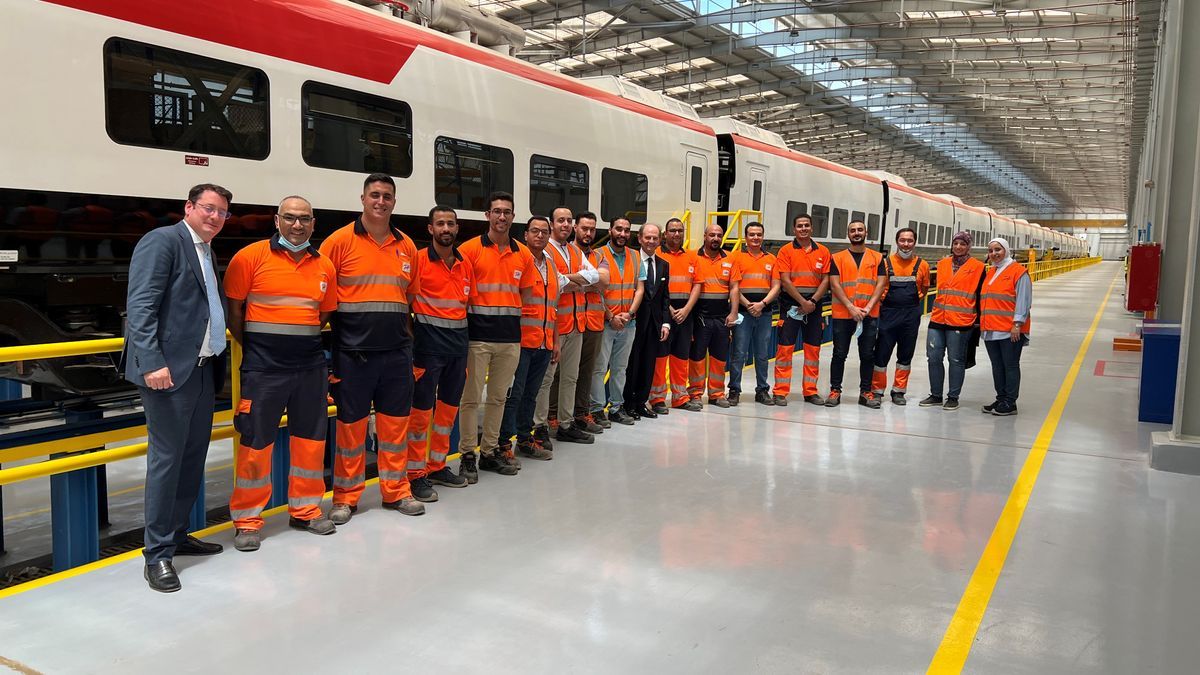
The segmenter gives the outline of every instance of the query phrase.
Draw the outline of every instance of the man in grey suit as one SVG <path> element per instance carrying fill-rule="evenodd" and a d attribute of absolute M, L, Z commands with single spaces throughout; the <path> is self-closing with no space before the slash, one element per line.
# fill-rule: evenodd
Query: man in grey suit
<path fill-rule="evenodd" d="M 183 222 L 149 231 L 137 244 L 130 263 L 127 302 L 127 330 L 120 368 L 126 379 L 139 386 L 148 429 L 147 472 L 145 492 L 145 577 L 153 591 L 172 592 L 182 588 L 172 562 L 174 555 L 211 555 L 221 552 L 221 545 L 203 542 L 187 534 L 189 514 L 203 485 L 204 469 L 211 432 L 216 390 L 224 378 L 222 353 L 225 349 L 225 308 L 210 243 L 221 230 L 228 216 L 231 192 L 217 185 L 201 184 L 189 191 Z"/>

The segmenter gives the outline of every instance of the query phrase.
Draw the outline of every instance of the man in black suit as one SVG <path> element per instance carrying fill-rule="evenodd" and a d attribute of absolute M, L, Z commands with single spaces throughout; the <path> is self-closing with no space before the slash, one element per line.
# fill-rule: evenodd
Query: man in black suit
<path fill-rule="evenodd" d="M 216 390 L 224 379 L 225 308 L 210 243 L 221 230 L 228 216 L 231 192 L 217 185 L 201 184 L 189 191 L 183 222 L 153 230 L 140 239 L 130 261 L 127 303 L 127 330 L 120 368 L 125 378 L 139 387 L 148 428 L 147 473 L 145 491 L 145 577 L 153 590 L 170 593 L 181 588 L 172 560 L 174 555 L 213 555 L 223 550 L 219 544 L 203 542 L 187 534 L 189 514 L 203 485 L 205 461 L 210 440 Z"/>
<path fill-rule="evenodd" d="M 643 253 L 644 277 L 644 295 L 636 316 L 636 329 L 627 370 L 623 395 L 625 412 L 635 419 L 658 417 L 646 406 L 654 372 L 658 343 L 666 340 L 670 332 L 668 292 L 669 267 L 667 262 L 656 255 L 661 238 L 661 227 L 647 222 L 639 231 L 639 242 Z"/>

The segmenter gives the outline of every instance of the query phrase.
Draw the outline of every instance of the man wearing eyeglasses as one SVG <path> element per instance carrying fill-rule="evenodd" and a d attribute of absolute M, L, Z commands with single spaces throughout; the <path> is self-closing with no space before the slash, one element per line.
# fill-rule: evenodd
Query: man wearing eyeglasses
<path fill-rule="evenodd" d="M 414 498 L 407 472 L 407 435 L 414 386 L 412 340 L 409 315 L 408 287 L 413 275 L 417 251 L 413 240 L 389 220 L 396 204 L 395 181 L 388 174 L 376 173 L 366 177 L 360 199 L 363 209 L 361 217 L 334 232 L 323 242 L 320 251 L 336 268 L 337 309 L 333 317 L 332 393 L 337 406 L 337 436 L 334 462 L 333 505 L 328 516 L 337 526 L 349 522 L 364 491 L 369 414 L 374 408 L 378 475 L 383 508 L 414 516 L 425 514 L 425 506 Z"/>
<path fill-rule="evenodd" d="M 213 183 L 193 186 L 185 204 L 183 222 L 151 231 L 138 242 L 129 266 L 126 339 L 118 370 L 139 388 L 147 424 L 148 439 L 145 496 L 145 577 L 153 591 L 172 592 L 182 588 L 172 561 L 175 555 L 212 555 L 222 551 L 221 545 L 201 541 L 187 534 L 189 515 L 203 486 L 204 467 L 211 435 L 216 391 L 224 379 L 225 307 L 210 243 L 223 228 L 232 198 L 230 191 Z"/>
<path fill-rule="evenodd" d="M 229 305 L 229 327 L 234 339 L 243 347 L 241 387 L 233 424 L 240 435 L 230 513 L 236 529 L 234 547 L 241 551 L 257 551 L 261 545 L 262 513 L 272 494 L 271 464 L 280 419 L 286 408 L 288 419 L 290 469 L 287 489 L 289 526 L 319 535 L 334 534 L 336 525 L 322 515 L 320 505 L 325 491 L 324 464 L 327 417 L 328 368 L 321 339 L 321 330 L 337 306 L 334 265 L 309 242 L 315 226 L 311 203 L 298 195 L 283 199 L 275 216 L 276 233 L 269 239 L 252 244 L 235 253 L 224 278 Z"/>

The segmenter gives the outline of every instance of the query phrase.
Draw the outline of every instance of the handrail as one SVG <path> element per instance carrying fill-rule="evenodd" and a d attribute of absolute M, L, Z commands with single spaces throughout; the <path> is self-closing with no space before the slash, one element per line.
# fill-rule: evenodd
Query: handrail
<path fill-rule="evenodd" d="M 756 210 L 740 209 L 736 211 L 708 212 L 706 221 L 708 225 L 712 225 L 717 217 L 732 217 L 728 227 L 726 227 L 721 244 L 723 248 L 732 242 L 733 246 L 732 253 L 740 250 L 744 241 L 745 217 L 754 216 L 761 221 L 762 212 Z M 732 235 L 736 231 L 736 236 Z"/>

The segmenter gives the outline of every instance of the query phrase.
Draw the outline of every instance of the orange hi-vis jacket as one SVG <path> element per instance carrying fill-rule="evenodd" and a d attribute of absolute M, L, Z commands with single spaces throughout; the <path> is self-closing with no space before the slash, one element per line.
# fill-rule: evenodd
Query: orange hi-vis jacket
<path fill-rule="evenodd" d="M 856 264 L 849 249 L 843 250 L 833 255 L 832 260 L 838 271 L 838 275 L 844 292 L 853 305 L 860 308 L 865 307 L 873 294 L 878 276 L 878 268 L 882 260 L 882 253 L 868 248 L 863 253 L 860 266 Z M 833 302 L 832 307 L 832 318 L 851 319 L 849 311 L 841 302 Z M 879 302 L 872 308 L 871 317 L 878 317 L 880 309 Z"/>
<path fill-rule="evenodd" d="M 1028 272 L 1024 266 L 1014 261 L 998 272 L 995 267 L 988 271 L 989 281 L 985 283 L 980 298 L 981 317 L 980 330 L 986 332 L 991 331 L 1010 332 L 1013 326 L 1017 295 L 1016 285 L 1018 280 Z M 1021 333 L 1030 334 L 1031 316 L 1027 316 L 1021 327 Z"/>
<path fill-rule="evenodd" d="M 605 308 L 603 292 L 594 289 L 594 285 L 584 292 L 586 303 L 586 330 L 594 332 L 603 330 L 605 326 L 604 313 Z M 599 269 L 602 261 L 600 253 L 594 250 L 585 251 L 586 257 L 593 267 Z"/>
<path fill-rule="evenodd" d="M 658 255 L 668 263 L 668 294 L 670 306 L 676 309 L 684 307 L 689 299 L 694 284 L 701 281 L 697 272 L 696 259 L 696 252 L 682 249 L 676 252 L 669 251 L 663 246 L 659 246 Z"/>
<path fill-rule="evenodd" d="M 542 253 L 545 264 L 545 275 L 537 267 L 535 259 L 532 283 L 521 288 L 522 303 L 521 326 L 522 339 L 521 344 L 522 348 L 553 350 L 557 339 L 557 307 L 559 300 L 559 287 L 556 267 L 548 253 Z"/>
<path fill-rule="evenodd" d="M 696 274 L 702 282 L 701 290 L 697 306 L 698 314 L 702 316 L 723 318 L 729 315 L 731 308 L 729 298 L 730 285 L 735 273 L 735 259 L 722 249 L 717 257 L 711 259 L 703 249 L 696 253 Z"/>
<path fill-rule="evenodd" d="M 467 308 L 474 277 L 471 264 L 454 248 L 452 264 L 448 265 L 431 245 L 418 253 L 413 281 L 409 289 L 410 304 L 413 311 L 414 353 L 454 356 L 466 355 L 468 348 L 468 331 Z"/>
<path fill-rule="evenodd" d="M 359 219 L 337 230 L 322 243 L 320 252 L 332 262 L 337 272 L 337 309 L 333 322 L 335 342 L 339 348 L 351 351 L 376 351 L 397 349 L 406 346 L 411 339 L 407 290 L 411 280 L 417 249 L 411 238 L 392 225 L 390 236 L 381 245 L 372 237 Z"/>
<path fill-rule="evenodd" d="M 827 247 L 811 239 L 809 248 L 802 248 L 795 239 L 789 243 L 784 245 L 777 254 L 776 271 L 780 278 L 789 278 L 800 294 L 808 300 L 816 292 L 823 278 L 829 272 L 832 255 Z M 785 310 L 797 303 L 785 292 L 780 293 L 781 304 Z"/>
<path fill-rule="evenodd" d="M 531 283 L 529 275 L 537 273 L 532 270 L 532 257 L 527 247 L 512 238 L 504 249 L 496 245 L 486 232 L 463 243 L 457 250 L 471 264 L 475 282 L 467 306 L 469 340 L 511 344 L 521 342 L 520 320 L 522 303 L 520 291 L 523 286 Z"/>
<path fill-rule="evenodd" d="M 641 254 L 639 250 L 631 247 L 624 248 L 623 268 L 619 265 L 611 242 L 600 250 L 601 262 L 609 271 L 609 282 L 603 294 L 605 307 L 613 315 L 630 312 L 637 287 L 639 271 L 641 267 Z"/>
<path fill-rule="evenodd" d="M 581 291 L 573 292 L 560 292 L 557 309 L 557 321 L 559 334 L 566 335 L 573 331 L 582 332 L 588 330 L 587 321 L 587 295 Z M 567 275 L 579 273 L 582 268 L 583 252 L 578 246 L 569 242 L 563 247 L 566 252 L 565 257 L 553 241 L 547 244 L 546 249 L 560 274 Z"/>
<path fill-rule="evenodd" d="M 778 257 L 761 249 L 758 256 L 753 255 L 747 250 L 743 250 L 734 256 L 735 262 L 735 276 L 733 280 L 739 282 L 739 293 L 753 303 L 764 300 L 771 288 L 776 271 Z"/>
<path fill-rule="evenodd" d="M 333 282 L 336 276 L 333 264 L 311 245 L 298 262 L 278 241 L 279 235 L 275 234 L 271 239 L 253 243 L 237 252 L 230 262 L 224 277 L 224 287 L 228 298 L 245 302 L 242 371 L 300 370 L 324 365 L 325 359 L 321 341 L 321 312 L 331 312 L 337 307 L 337 292 Z"/>
<path fill-rule="evenodd" d="M 953 271 L 953 260 L 951 255 L 939 260 L 937 271 L 937 293 L 930 319 L 931 323 L 954 327 L 963 328 L 971 326 L 975 321 L 977 313 L 978 292 L 986 269 L 982 262 L 973 258 L 968 259 L 957 271 Z"/>

